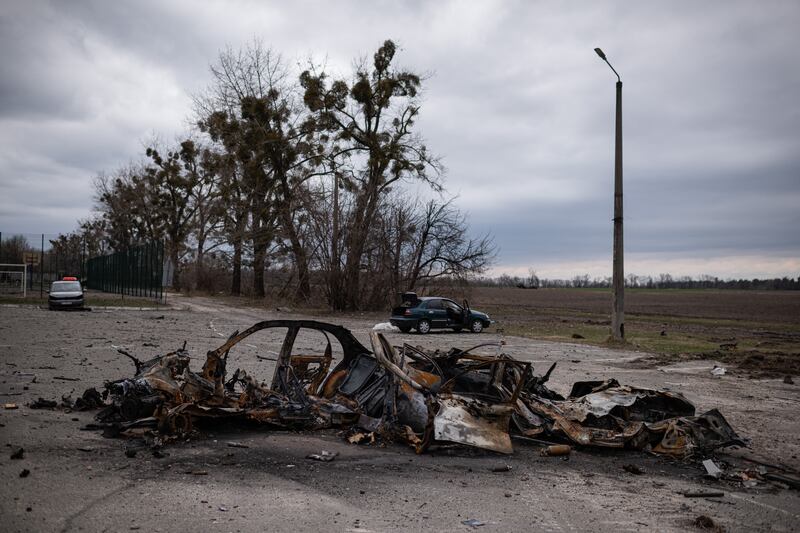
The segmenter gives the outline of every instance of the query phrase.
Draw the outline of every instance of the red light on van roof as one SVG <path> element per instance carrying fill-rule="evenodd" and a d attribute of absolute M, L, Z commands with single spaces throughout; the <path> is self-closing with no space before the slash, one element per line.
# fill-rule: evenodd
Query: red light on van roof
<path fill-rule="evenodd" d="M 76 277 L 72 276 L 66 276 L 64 277 L 63 277 L 62 281 L 78 281 L 78 279 Z"/>

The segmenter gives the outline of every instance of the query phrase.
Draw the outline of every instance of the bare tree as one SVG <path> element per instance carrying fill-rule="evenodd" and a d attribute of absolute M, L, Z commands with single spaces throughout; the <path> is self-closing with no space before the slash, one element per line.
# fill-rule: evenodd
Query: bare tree
<path fill-rule="evenodd" d="M 115 250 L 122 250 L 147 240 L 160 240 L 163 236 L 163 231 L 157 216 L 151 192 L 143 177 L 146 171 L 143 164 L 132 164 L 121 167 L 109 175 L 101 173 L 94 180 L 96 205 L 107 231 L 107 239 L 111 248 Z"/>
<path fill-rule="evenodd" d="M 491 237 L 487 236 L 475 239 L 468 237 L 468 227 L 464 215 L 458 211 L 451 200 L 444 203 L 430 201 L 424 208 L 416 226 L 416 232 L 412 235 L 413 249 L 411 264 L 406 280 L 406 290 L 412 290 L 419 284 L 427 285 L 432 280 L 443 277 L 463 278 L 484 272 L 495 256 L 495 249 Z"/>
<path fill-rule="evenodd" d="M 153 210 L 151 215 L 162 229 L 166 242 L 167 254 L 174 266 L 173 288 L 181 289 L 181 260 L 186 251 L 185 245 L 194 228 L 195 215 L 200 205 L 197 201 L 198 189 L 203 187 L 203 173 L 198 162 L 199 153 L 194 142 L 188 139 L 180 143 L 180 148 L 168 150 L 163 156 L 156 147 L 147 147 L 146 154 L 153 163 L 145 167 L 143 181 L 146 185 L 145 193 Z"/>
<path fill-rule="evenodd" d="M 256 42 L 238 52 L 228 49 L 221 53 L 217 63 L 211 67 L 214 82 L 205 93 L 194 99 L 201 129 L 210 133 L 213 141 L 222 141 L 222 147 L 237 159 L 242 168 L 242 173 L 231 172 L 227 178 L 229 185 L 224 192 L 242 191 L 250 201 L 251 238 L 253 242 L 255 294 L 264 295 L 263 278 L 267 247 L 277 238 L 286 238 L 298 273 L 297 298 L 308 299 L 310 295 L 309 262 L 301 232 L 298 197 L 306 180 L 316 174 L 315 167 L 321 156 L 321 150 L 314 142 L 313 124 L 304 120 L 301 112 L 303 108 L 296 102 L 297 84 L 289 81 L 288 70 L 279 55 Z M 241 224 L 236 223 L 226 226 L 233 231 L 234 271 L 241 259 L 239 239 Z M 230 182 L 238 176 L 242 179 L 237 183 Z"/>
<path fill-rule="evenodd" d="M 360 277 L 361 265 L 369 232 L 383 197 L 397 181 L 408 179 L 423 181 L 438 190 L 441 167 L 437 159 L 429 154 L 422 140 L 414 131 L 415 121 L 420 109 L 416 99 L 421 82 L 419 75 L 409 71 L 397 70 L 392 65 L 397 46 L 387 39 L 374 55 L 371 66 L 364 63 L 358 66 L 352 84 L 339 79 L 328 86 L 325 75 L 304 71 L 299 79 L 305 91 L 303 100 L 314 115 L 315 128 L 333 133 L 343 149 L 340 156 L 348 158 L 342 165 L 352 165 L 352 172 L 342 176 L 346 186 L 354 196 L 354 202 L 344 235 L 345 253 L 343 276 L 340 289 L 333 291 L 331 304 L 337 309 L 354 309 L 359 307 Z"/>
<path fill-rule="evenodd" d="M 196 208 L 194 217 L 192 238 L 194 246 L 195 274 L 194 284 L 197 288 L 204 284 L 205 266 L 205 258 L 207 254 L 220 246 L 225 242 L 216 238 L 223 227 L 225 208 L 220 198 L 219 175 L 215 154 L 208 149 L 198 147 L 193 154 L 186 154 L 184 161 L 186 168 L 197 176 L 197 182 L 191 193 L 191 201 Z"/>
<path fill-rule="evenodd" d="M 418 131 L 420 75 L 394 66 L 397 47 L 386 40 L 369 61 L 358 62 L 351 80 L 330 80 L 323 71 L 312 68 L 295 77 L 276 52 L 255 41 L 241 50 L 225 49 L 211 66 L 211 84 L 194 98 L 195 117 L 204 147 L 194 138 L 171 150 L 149 147 L 146 162 L 97 179 L 98 202 L 109 243 L 122 248 L 150 239 L 166 239 L 168 254 L 177 268 L 176 285 L 180 283 L 181 259 L 195 260 L 195 284 L 199 286 L 208 251 L 218 246 L 231 261 L 231 293 L 241 294 L 243 265 L 253 264 L 253 294 L 264 297 L 266 268 L 278 268 L 289 274 L 282 291 L 292 290 L 296 300 L 309 300 L 313 281 L 320 279 L 332 309 L 352 309 L 383 304 L 392 292 L 416 288 L 444 278 L 466 278 L 483 272 L 493 259 L 494 247 L 489 237 L 470 238 L 466 219 L 449 200 L 418 204 L 417 194 L 392 195 L 408 183 L 422 183 L 441 193 L 441 163 L 429 153 Z"/>
<path fill-rule="evenodd" d="M 220 210 L 221 222 L 220 232 L 224 241 L 232 247 L 232 272 L 231 293 L 237 296 L 241 294 L 241 272 L 251 204 L 249 181 L 245 176 L 248 166 L 239 147 L 242 142 L 239 129 L 236 124 L 231 124 L 230 115 L 222 111 L 217 111 L 197 123 L 202 131 L 208 133 L 212 142 L 218 145 L 218 149 L 207 151 L 207 163 L 216 176 L 216 204 Z"/>
<path fill-rule="evenodd" d="M 24 254 L 27 252 L 33 252 L 37 249 L 30 244 L 24 235 L 13 235 L 10 237 L 6 236 L 0 243 L 0 262 L 5 263 L 10 263 L 19 264 L 23 263 Z"/>
<path fill-rule="evenodd" d="M 205 91 L 194 96 L 195 114 L 200 131 L 207 132 L 222 154 L 216 159 L 221 175 L 220 193 L 222 202 L 229 206 L 229 213 L 223 225 L 227 241 L 233 248 L 233 269 L 232 294 L 241 293 L 241 272 L 245 238 L 251 239 L 253 249 L 254 293 L 258 296 L 264 296 L 264 270 L 267 259 L 267 251 L 275 236 L 274 178 L 264 168 L 265 158 L 263 151 L 265 137 L 259 126 L 246 117 L 252 106 L 246 103 L 265 98 L 275 91 L 279 92 L 287 77 L 286 69 L 279 55 L 262 45 L 261 41 L 255 40 L 246 47 L 236 50 L 229 47 L 220 53 L 215 63 L 210 66 L 212 81 Z"/>
<path fill-rule="evenodd" d="M 535 269 L 531 267 L 528 270 L 528 276 L 525 281 L 526 287 L 535 289 L 539 288 L 540 282 L 539 278 Z"/>

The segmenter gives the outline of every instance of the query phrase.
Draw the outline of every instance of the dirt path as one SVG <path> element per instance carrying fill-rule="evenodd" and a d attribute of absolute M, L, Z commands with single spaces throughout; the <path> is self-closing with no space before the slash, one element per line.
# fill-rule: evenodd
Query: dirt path
<path fill-rule="evenodd" d="M 124 455 L 125 442 L 78 429 L 92 420 L 92 414 L 30 409 L 26 405 L 37 398 L 58 399 L 65 393 L 79 394 L 87 387 L 130 374 L 130 363 L 115 352 L 118 345 L 144 358 L 187 344 L 199 368 L 206 351 L 219 345 L 230 333 L 267 318 L 297 318 L 301 315 L 232 308 L 206 298 L 173 298 L 171 303 L 181 309 L 158 311 L 108 310 L 89 313 L 55 313 L 33 308 L 0 308 L 0 401 L 18 403 L 17 410 L 0 410 L 0 435 L 5 451 L 0 458 L 0 474 L 6 482 L 0 490 L 0 509 L 6 531 L 167 531 L 171 530 L 278 531 L 317 530 L 344 531 L 469 531 L 463 521 L 474 518 L 483 522 L 482 531 L 658 530 L 685 531 L 698 515 L 708 515 L 729 530 L 796 530 L 800 512 L 798 493 L 763 483 L 748 489 L 738 484 L 705 480 L 699 468 L 636 452 L 575 451 L 568 460 L 541 457 L 536 446 L 516 441 L 514 455 L 508 457 L 454 448 L 420 456 L 401 446 L 380 448 L 349 445 L 333 432 L 314 434 L 221 428 L 202 437 L 167 447 L 168 457 L 155 458 L 144 448 L 131 459 Z M 800 387 L 776 379 L 758 380 L 710 376 L 711 360 L 654 369 L 632 363 L 644 354 L 505 336 L 506 353 L 533 362 L 538 373 L 557 360 L 551 384 L 564 393 L 575 380 L 609 377 L 645 387 L 666 387 L 686 395 L 701 410 L 718 407 L 738 431 L 754 441 L 747 455 L 800 468 L 797 417 Z M 270 377 L 273 363 L 253 357 L 277 351 L 279 335 L 253 336 L 231 357 L 256 376 Z M 391 334 L 392 341 L 445 349 L 501 338 L 490 330 L 480 335 L 437 333 L 426 336 Z M 366 345 L 373 320 L 348 318 L 341 320 Z M 685 498 L 679 493 L 691 489 L 723 490 L 724 498 Z M 341 453 L 332 463 L 318 463 L 304 458 L 323 449 Z M 297 339 L 308 350 L 320 349 L 320 338 Z M 646 474 L 633 476 L 622 469 L 629 463 L 640 467 Z M 9 459 L 13 446 L 26 449 L 23 460 Z M 718 462 L 734 461 L 743 451 L 717 455 Z M 495 474 L 493 467 L 508 464 L 512 470 Z M 18 477 L 23 468 L 31 471 L 27 478 Z M 247 448 L 229 447 L 228 442 L 244 444 Z"/>

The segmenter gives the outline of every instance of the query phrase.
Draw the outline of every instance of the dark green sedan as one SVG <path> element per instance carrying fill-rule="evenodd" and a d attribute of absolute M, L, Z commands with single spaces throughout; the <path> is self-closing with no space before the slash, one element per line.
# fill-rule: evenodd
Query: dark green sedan
<path fill-rule="evenodd" d="M 423 335 L 434 329 L 451 329 L 457 332 L 466 329 L 474 333 L 479 333 L 493 322 L 486 314 L 470 309 L 467 301 L 462 306 L 450 299 L 438 297 L 418 297 L 413 293 L 403 293 L 402 298 L 402 305 L 393 309 L 390 319 L 390 323 L 406 333 L 414 329 Z"/>

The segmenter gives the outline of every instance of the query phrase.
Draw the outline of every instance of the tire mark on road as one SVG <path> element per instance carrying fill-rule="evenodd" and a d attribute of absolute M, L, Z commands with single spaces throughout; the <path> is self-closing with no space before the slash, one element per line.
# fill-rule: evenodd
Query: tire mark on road
<path fill-rule="evenodd" d="M 95 499 L 90 501 L 87 505 L 66 518 L 63 528 L 61 529 L 61 533 L 66 533 L 72 529 L 73 525 L 73 521 L 80 517 L 82 515 L 96 506 L 115 496 L 124 492 L 135 486 L 135 483 L 126 483 L 125 485 L 117 489 Z"/>

